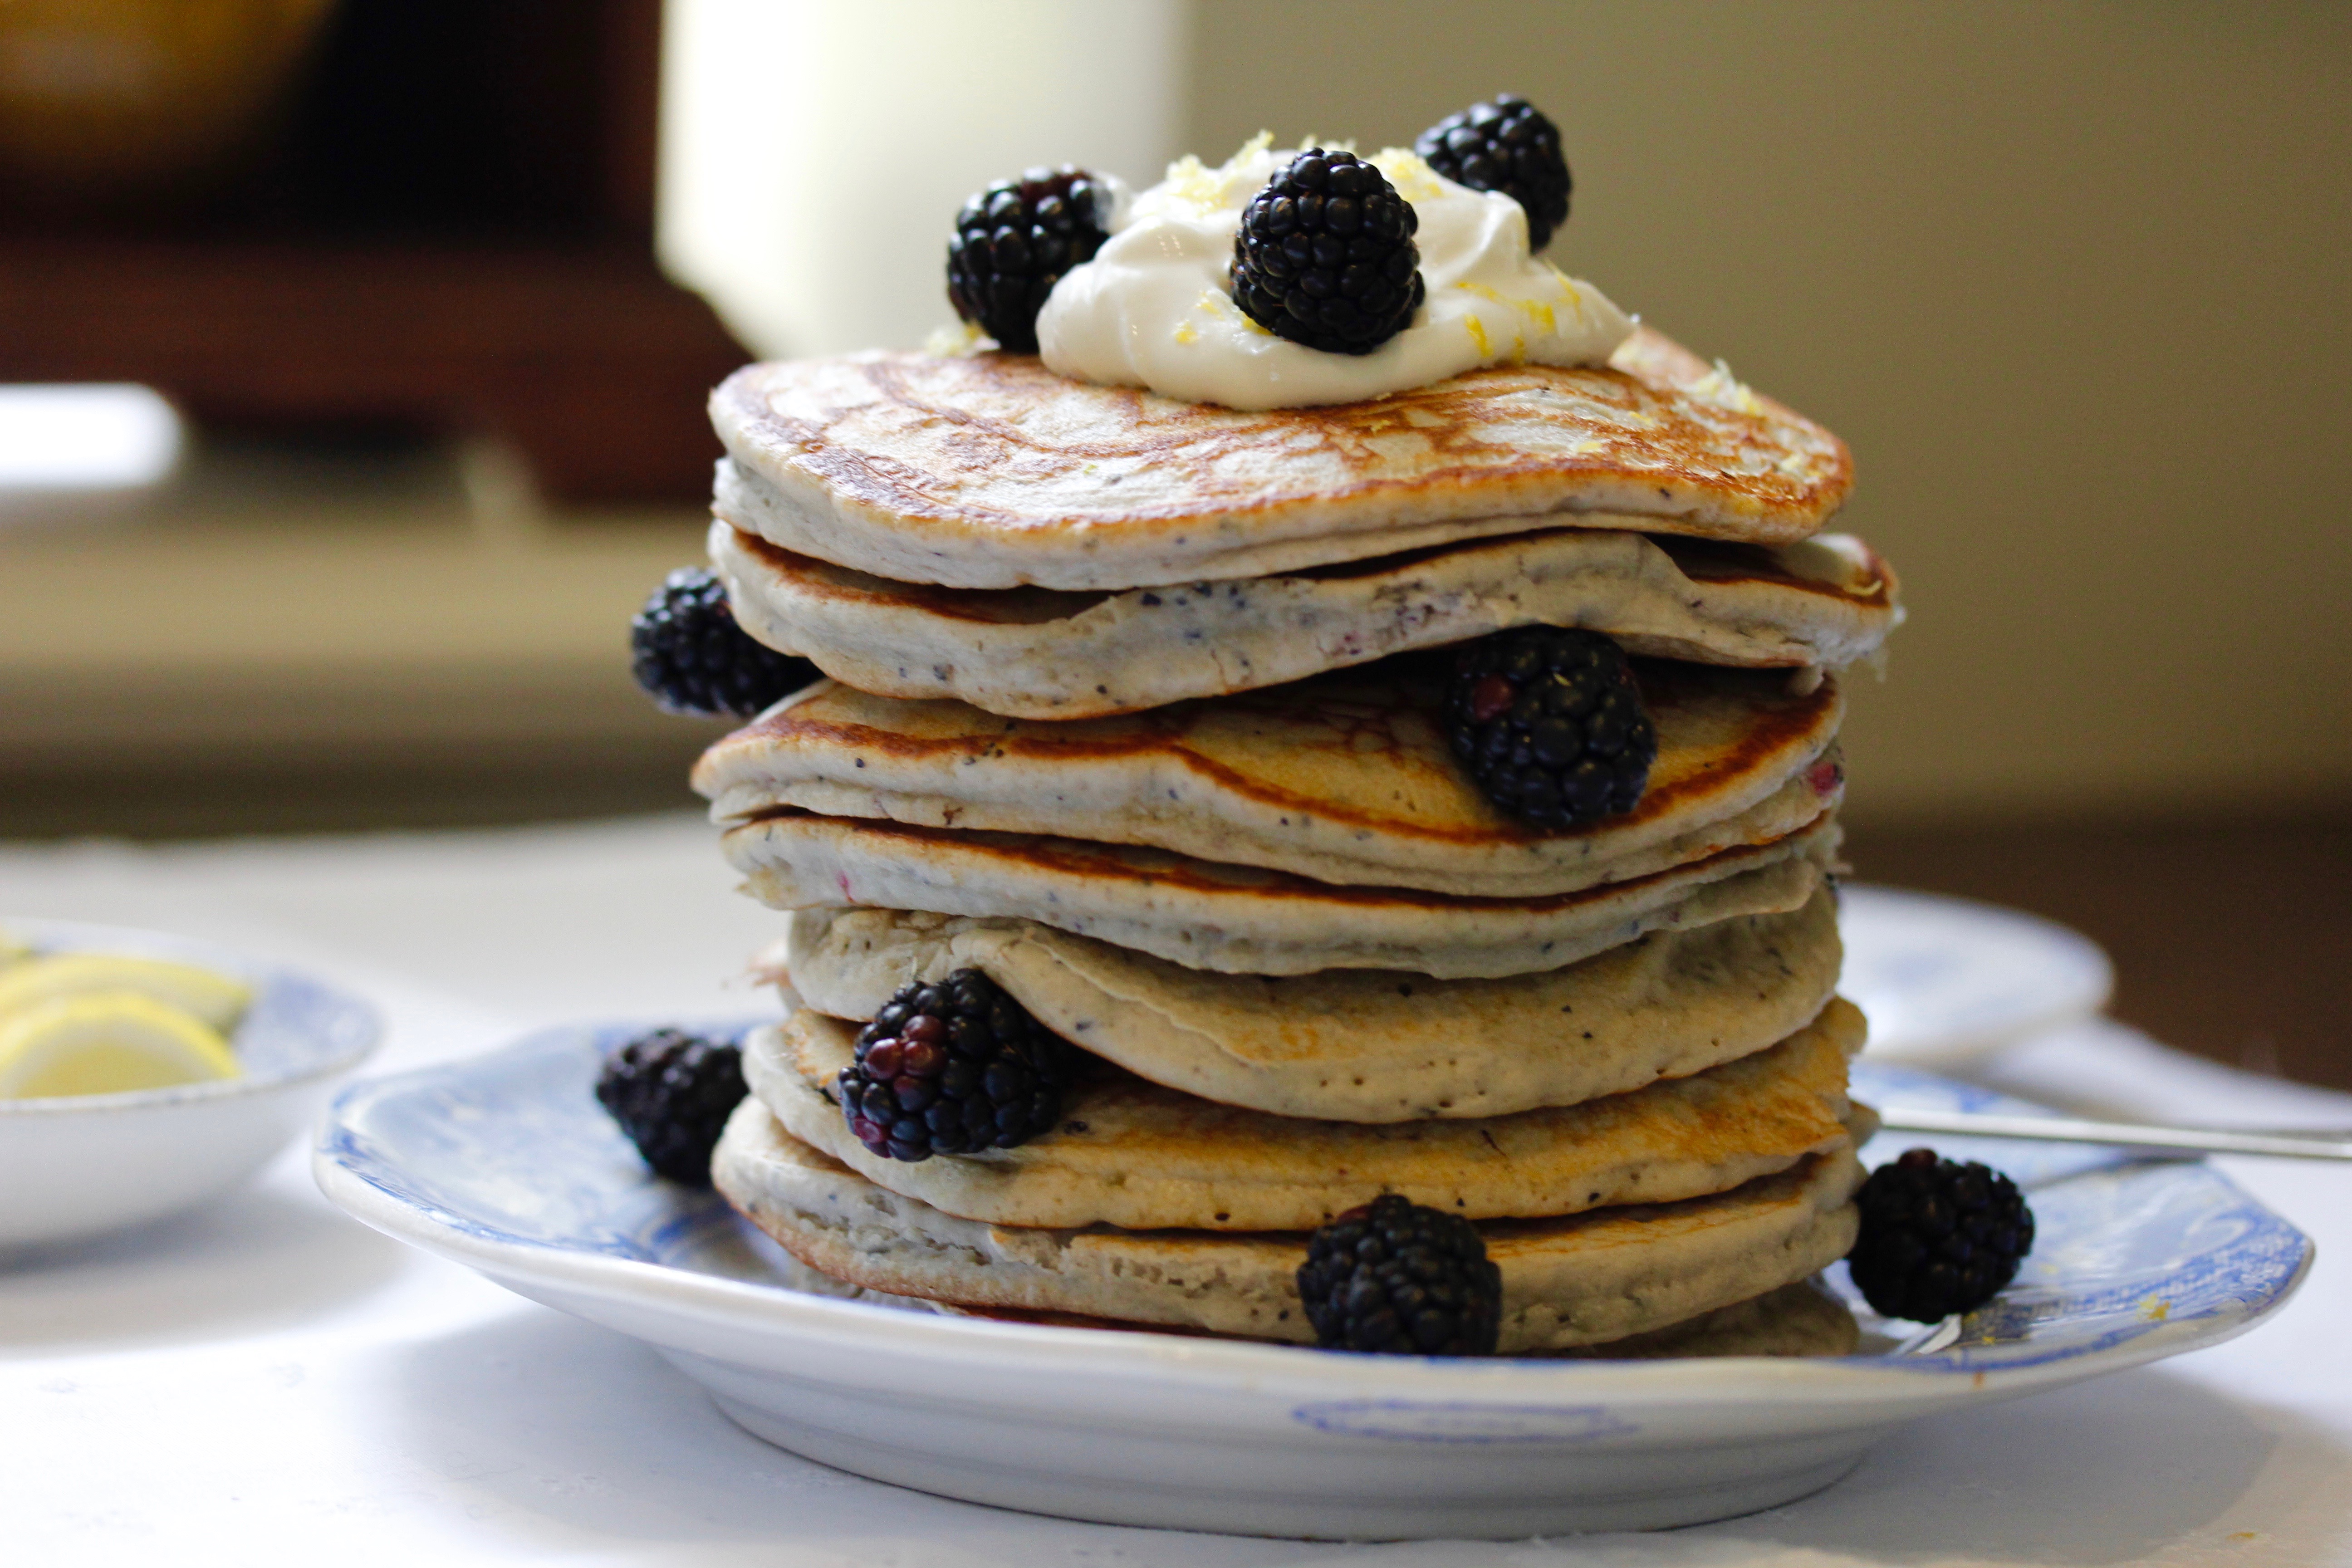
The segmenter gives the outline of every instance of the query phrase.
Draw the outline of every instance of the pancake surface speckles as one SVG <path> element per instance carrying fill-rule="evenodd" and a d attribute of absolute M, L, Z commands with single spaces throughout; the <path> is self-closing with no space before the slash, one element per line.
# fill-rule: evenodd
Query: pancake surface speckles
<path fill-rule="evenodd" d="M 1851 1004 L 1832 1002 L 1821 1019 L 1776 1046 L 1703 1073 L 1572 1106 L 1469 1121 L 1367 1124 L 1280 1118 L 1212 1103 L 1115 1071 L 1097 1071 L 1066 1094 L 1059 1127 L 1014 1147 L 907 1163 L 872 1154 L 847 1129 L 833 1084 L 851 1063 L 857 1026 L 804 1009 L 745 1040 L 744 1072 L 752 1090 L 792 1135 L 881 1186 L 958 1217 L 1024 1227 L 1307 1231 L 1387 1192 L 1474 1219 L 1549 1217 L 1628 1203 L 1664 1203 L 1722 1192 L 1839 1146 L 1847 1139 L 1846 1061 L 1863 1044 L 1863 1020 Z"/>
<path fill-rule="evenodd" d="M 1286 1116 L 1372 1122 L 1502 1115 L 1635 1089 L 1661 1077 L 1681 1077 L 1766 1047 L 1816 1017 L 1837 984 L 1841 954 L 1833 896 L 1823 889 L 1793 912 L 1741 917 L 1642 938 L 1568 967 L 1500 978 L 1446 980 L 1375 970 L 1336 970 L 1286 978 L 1198 971 L 1032 921 L 868 910 L 814 909 L 793 916 L 788 983 L 807 1005 L 841 1018 L 871 1019 L 900 988 L 977 967 L 1051 1031 L 1148 1079 L 1209 1100 Z"/>
<path fill-rule="evenodd" d="M 1840 829 L 1829 818 L 1780 839 L 1607 886 L 1542 897 L 1475 899 L 1407 889 L 1332 886 L 1284 873 L 1185 858 L 1157 849 L 1037 836 L 948 830 L 819 816 L 786 809 L 729 828 L 721 846 L 754 896 L 779 910 L 853 904 L 947 914 L 1023 917 L 1202 970 L 1291 975 L 1332 968 L 1400 969 L 1447 977 L 1503 975 L 1560 967 L 1656 930 L 1687 928 L 1740 915 L 1793 910 L 1810 899 L 1834 861 Z"/>
<path fill-rule="evenodd" d="M 1286 571 L 1555 523 L 1783 544 L 1813 534 L 1844 500 L 1853 476 L 1845 447 L 1821 426 L 1705 371 L 1688 353 L 1644 331 L 1630 341 L 1610 369 L 1499 366 L 1360 404 L 1245 413 L 1066 381 L 1030 356 L 989 353 L 963 359 L 885 353 L 747 367 L 713 393 L 712 422 L 728 451 L 715 501 L 721 518 L 788 549 L 895 581 L 975 587 L 1127 588 Z"/>
<path fill-rule="evenodd" d="M 1574 626 L 1609 635 L 1631 654 L 1735 666 L 1838 668 L 1872 655 L 1902 616 L 1892 570 L 1855 538 L 1832 533 L 1774 550 L 1588 529 L 1554 529 L 1292 574 L 1102 594 L 1034 588 L 973 590 L 895 583 L 788 551 L 720 521 L 710 528 L 709 555 L 729 586 L 738 620 L 762 643 L 804 658 L 857 689 L 899 698 L 956 698 L 994 713 L 1035 719 L 1087 718 L 1269 686 L 1528 624 Z"/>
<path fill-rule="evenodd" d="M 1294 1276 L 1307 1251 L 1304 1234 L 1014 1228 L 955 1218 L 883 1188 L 789 1135 L 757 1098 L 747 1098 L 731 1119 L 713 1160 L 714 1184 L 734 1207 L 805 1263 L 834 1278 L 873 1289 L 974 1305 L 1070 1313 L 1305 1343 L 1314 1340 L 1299 1305 Z M 1801 1280 L 1850 1249 L 1858 1222 L 1850 1198 L 1864 1174 L 1848 1144 L 1726 1194 L 1668 1205 L 1600 1209 L 1563 1219 L 1483 1222 L 1479 1227 L 1505 1285 L 1499 1349 L 1506 1354 L 1567 1349 L 1661 1329 Z"/>
<path fill-rule="evenodd" d="M 1272 868 L 1331 883 L 1422 889 L 1472 897 L 1538 896 L 1634 879 L 1740 847 L 1769 843 L 1811 824 L 1836 802 L 1840 771 L 1807 775 L 1835 736 L 1843 704 L 1834 679 L 1799 695 L 1780 674 L 1648 662 L 1638 668 L 1644 701 L 1657 729 L 1658 754 L 1635 809 L 1570 831 L 1538 831 L 1503 816 L 1472 784 L 1445 737 L 1444 669 L 1418 659 L 1145 713 L 1091 721 L 1021 721 L 992 716 L 961 702 L 893 700 L 821 681 L 710 748 L 693 774 L 719 820 L 740 822 L 780 807 L 921 826 L 1149 846 L 1207 860 Z"/>

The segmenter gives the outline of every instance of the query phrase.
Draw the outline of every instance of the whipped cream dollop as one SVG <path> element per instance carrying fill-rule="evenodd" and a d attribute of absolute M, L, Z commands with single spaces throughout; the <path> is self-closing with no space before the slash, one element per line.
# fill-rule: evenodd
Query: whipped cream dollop
<path fill-rule="evenodd" d="M 1414 209 L 1426 301 L 1404 331 L 1360 357 L 1319 351 L 1279 338 L 1244 315 L 1229 294 L 1228 272 L 1243 208 L 1297 153 L 1273 150 L 1263 134 L 1215 169 L 1190 156 L 1171 166 L 1165 181 L 1122 202 L 1110 217 L 1110 237 L 1092 259 L 1071 269 L 1057 282 L 1037 320 L 1037 334 L 1045 364 L 1060 374 L 1099 384 L 1139 386 L 1169 397 L 1251 410 L 1351 402 L 1429 384 L 1477 367 L 1503 363 L 1601 365 L 1633 331 L 1633 323 L 1598 290 L 1530 255 L 1525 213 L 1509 196 L 1471 189 L 1444 179 L 1411 151 L 1391 148 L 1370 158 Z"/>

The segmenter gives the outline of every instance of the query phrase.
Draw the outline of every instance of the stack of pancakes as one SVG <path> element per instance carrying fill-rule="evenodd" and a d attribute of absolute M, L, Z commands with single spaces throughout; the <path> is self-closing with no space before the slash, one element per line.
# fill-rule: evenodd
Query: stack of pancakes
<path fill-rule="evenodd" d="M 1863 1111 L 1845 1093 L 1864 1021 L 1835 995 L 1839 668 L 1873 654 L 1899 616 L 1891 573 L 1858 541 L 1818 533 L 1852 486 L 1851 459 L 1836 437 L 1643 330 L 1603 369 L 1504 366 L 1359 405 L 1245 414 L 1062 380 L 1028 357 L 879 355 L 750 367 L 713 399 L 725 445 L 710 547 L 745 629 L 832 675 L 710 749 L 695 773 L 751 893 L 793 914 L 781 973 L 791 1016 L 746 1043 L 747 1099 L 713 1159 L 720 1191 L 807 1266 L 848 1285 L 971 1310 L 1312 1342 L 1293 1280 L 1312 1229 L 1385 1192 L 1471 1218 L 1503 1272 L 1505 1353 L 1840 1350 L 1852 1320 L 1804 1282 L 1852 1244 Z M 1635 810 L 1574 831 L 1538 832 L 1496 813 L 1454 758 L 1444 723 L 1447 646 L 1528 623 L 1605 632 L 1633 655 L 1660 752 Z M 908 1163 L 873 1153 L 850 1132 L 835 1089 L 860 1028 L 902 987 L 977 969 L 1089 1059 L 1052 1131 L 1016 1147 Z"/>

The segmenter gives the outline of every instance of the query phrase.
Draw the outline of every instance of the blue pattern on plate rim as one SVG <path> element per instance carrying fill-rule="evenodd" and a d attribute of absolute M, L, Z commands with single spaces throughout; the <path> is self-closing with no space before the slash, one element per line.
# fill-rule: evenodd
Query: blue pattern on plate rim
<path fill-rule="evenodd" d="M 1340 1435 L 1410 1442 L 1458 1444 L 1581 1443 L 1633 1435 L 1640 1427 L 1605 1405 L 1518 1405 L 1478 1402 L 1356 1399 L 1311 1403 L 1295 1408 L 1291 1418 L 1314 1429 Z"/>
<path fill-rule="evenodd" d="M 601 1056 L 640 1030 L 636 1025 L 552 1028 L 491 1055 L 353 1086 L 337 1098 L 321 1137 L 321 1156 L 451 1230 L 481 1240 L 600 1255 L 780 1288 L 782 1253 L 714 1196 L 652 1178 L 592 1096 Z M 2121 1151 L 2082 1145 L 1937 1138 L 1940 1152 L 1997 1164 L 2029 1188 L 2040 1227 L 2037 1247 L 2013 1287 L 1960 1324 L 1957 1340 L 1933 1352 L 1898 1351 L 1841 1359 L 1924 1374 L 1971 1375 L 2094 1355 L 2164 1329 L 2258 1314 L 2292 1289 L 2310 1259 L 2310 1241 L 2200 1161 L 2141 1160 Z M 1511 1428 L 1509 1405 L 1412 1406 L 1407 1402 L 1379 1409 L 1301 1406 L 1295 1418 L 1318 1429 L 1423 1442 L 1566 1440 L 1567 1406 L 1541 1406 L 1543 1430 Z M 1976 1086 L 1863 1061 L 1853 1070 L 1856 1097 L 1877 1103 L 2034 1114 L 2043 1109 Z M 1873 1164 L 1892 1158 L 1914 1135 L 1882 1134 L 1864 1153 Z M 697 1026 L 727 1037 L 751 1026 L 740 1020 Z M 1593 1409 L 1591 1437 L 1608 1435 L 1608 1412 Z M 1839 1266 L 1829 1277 L 1860 1308 Z M 1535 1363 L 1572 1377 L 1573 1364 Z"/>

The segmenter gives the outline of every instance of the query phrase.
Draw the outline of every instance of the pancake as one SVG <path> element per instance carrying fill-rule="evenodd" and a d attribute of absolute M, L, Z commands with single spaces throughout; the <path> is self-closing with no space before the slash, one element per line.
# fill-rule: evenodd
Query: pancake
<path fill-rule="evenodd" d="M 1607 886 L 1539 897 L 1475 899 L 1407 889 L 1333 886 L 1276 871 L 1196 859 L 1153 848 L 1046 837 L 951 830 L 819 816 L 785 808 L 729 828 L 721 847 L 755 898 L 782 910 L 845 905 L 1027 919 L 1200 969 L 1272 976 L 1341 968 L 1404 970 L 1444 977 L 1495 976 L 1559 968 L 1654 931 L 1689 928 L 1738 916 L 1793 910 L 1811 898 L 1834 863 L 1839 833 L 1832 818 L 1767 844 L 1727 850 L 1711 858 Z"/>
<path fill-rule="evenodd" d="M 955 1218 L 881 1187 L 789 1135 L 758 1099 L 747 1098 L 731 1118 L 712 1161 L 715 1185 L 736 1209 L 814 1269 L 865 1289 L 978 1306 L 1067 1313 L 1296 1342 L 1313 1342 L 1294 1284 L 1307 1242 L 1304 1234 L 1014 1228 Z M 1601 1209 L 1563 1219 L 1484 1222 L 1479 1227 L 1504 1282 L 1500 1351 L 1516 1353 L 1570 1349 L 1658 1330 L 1802 1280 L 1849 1251 L 1858 1222 L 1850 1197 L 1864 1175 L 1850 1144 L 1730 1192 L 1669 1205 Z"/>
<path fill-rule="evenodd" d="M 1091 721 L 1003 719 L 960 702 L 878 698 L 831 681 L 809 687 L 708 750 L 692 776 L 722 824 L 791 806 L 826 816 L 1157 847 L 1203 859 L 1284 871 L 1328 883 L 1419 889 L 1476 897 L 1537 896 L 1634 879 L 1738 847 L 1769 843 L 1810 824 L 1837 803 L 1843 770 L 1814 765 L 1833 742 L 1844 704 L 1834 680 L 1800 695 L 1778 674 L 1643 662 L 1638 672 L 1660 747 L 1643 798 L 1633 811 L 1572 831 L 1538 831 L 1504 816 L 1475 789 L 1444 732 L 1444 666 L 1417 658 L 1222 699 Z"/>
<path fill-rule="evenodd" d="M 1040 588 L 960 589 L 895 583 L 785 550 L 720 521 L 711 525 L 709 552 L 744 629 L 770 647 L 812 659 L 827 674 L 862 690 L 900 698 L 953 698 L 1008 717 L 1082 719 L 1255 689 L 1529 624 L 1579 626 L 1606 634 L 1633 654 L 1746 667 L 1840 667 L 1873 655 L 1902 616 L 1892 571 L 1857 539 L 1834 533 L 1773 550 L 1588 530 L 1551 530 L 1278 575 L 1106 595 Z"/>
<path fill-rule="evenodd" d="M 1861 1014 L 1840 1000 L 1815 1023 L 1771 1047 L 1699 1074 L 1576 1105 L 1475 1120 L 1368 1124 L 1276 1117 L 1205 1101 L 1106 1067 L 1083 1078 L 1066 1092 L 1059 1127 L 1015 1147 L 908 1163 L 874 1155 L 849 1131 L 834 1089 L 861 1026 L 805 1009 L 746 1038 L 742 1063 L 749 1086 L 791 1135 L 882 1187 L 959 1218 L 1017 1226 L 1236 1231 L 1310 1230 L 1388 1192 L 1476 1220 L 1560 1216 L 1610 1205 L 1669 1202 L 1727 1191 L 1845 1142 L 1847 1060 L 1863 1047 Z"/>
<path fill-rule="evenodd" d="M 1860 1326 L 1848 1304 L 1818 1280 L 1809 1279 L 1668 1327 L 1612 1342 L 1552 1353 L 1564 1358 L 1646 1360 L 1733 1356 L 1804 1357 L 1853 1354 L 1860 1346 Z"/>
<path fill-rule="evenodd" d="M 1836 985 L 1841 958 L 1834 897 L 1824 889 L 1793 912 L 1740 917 L 1643 937 L 1564 968 L 1500 978 L 1441 980 L 1378 970 L 1339 970 L 1286 977 L 1208 973 L 1030 921 L 865 910 L 814 909 L 794 915 L 789 944 L 789 984 L 810 1006 L 843 1018 L 871 1019 L 898 989 L 975 967 L 1000 985 L 1047 1029 L 1147 1079 L 1205 1099 L 1284 1116 L 1371 1122 L 1495 1116 L 1624 1092 L 1740 1058 L 1795 1032 L 1821 1013 Z"/>
<path fill-rule="evenodd" d="M 1811 536 L 1843 503 L 1853 482 L 1850 455 L 1836 437 L 1644 330 L 1605 369 L 1501 365 L 1359 404 L 1246 413 L 1065 380 L 1033 356 L 992 353 L 961 358 L 885 352 L 746 367 L 712 394 L 712 423 L 730 457 L 720 468 L 713 507 L 722 520 L 788 550 L 891 580 L 965 587 L 1110 590 L 1255 576 L 1548 526 L 1598 527 L 1780 545 Z"/>
<path fill-rule="evenodd" d="M 1673 1359 L 1739 1355 L 1781 1357 L 1844 1355 L 1859 1348 L 1860 1327 L 1850 1307 L 1816 1279 L 1806 1279 L 1650 1332 L 1573 1349 L 1529 1353 L 1566 1359 Z M 942 1314 L 1094 1330 L 1184 1333 L 1202 1338 L 1199 1331 L 1064 1313 L 920 1302 L 866 1292 L 867 1298 L 905 1305 L 927 1306 Z M 817 1292 L 830 1294 L 852 1289 L 835 1282 Z M 826 1279 L 801 1265 L 806 1276 Z"/>

